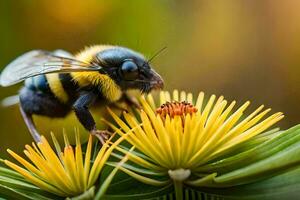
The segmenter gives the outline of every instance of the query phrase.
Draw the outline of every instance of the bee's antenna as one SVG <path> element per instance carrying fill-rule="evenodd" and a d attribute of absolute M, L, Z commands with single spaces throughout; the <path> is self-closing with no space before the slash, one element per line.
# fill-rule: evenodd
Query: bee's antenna
<path fill-rule="evenodd" d="M 149 59 L 148 60 L 147 62 L 149 63 L 161 53 L 168 48 L 167 47 L 166 45 L 165 47 L 164 47 L 159 50 Z"/>

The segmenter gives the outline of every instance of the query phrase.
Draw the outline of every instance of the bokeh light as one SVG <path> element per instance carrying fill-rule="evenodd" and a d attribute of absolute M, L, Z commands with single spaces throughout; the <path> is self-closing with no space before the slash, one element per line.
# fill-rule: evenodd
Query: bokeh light
<path fill-rule="evenodd" d="M 300 2 L 291 0 L 281 1 L 273 0 L 236 1 L 238 0 L 222 1 L 196 0 L 181 1 L 177 0 L 141 0 L 119 1 L 92 0 L 82 1 L 78 0 L 26 1 L 0 1 L 0 68 L 2 69 L 17 56 L 32 49 L 44 49 L 48 50 L 63 49 L 75 53 L 86 46 L 94 44 L 114 44 L 126 46 L 141 52 L 149 57 L 166 45 L 168 49 L 154 59 L 152 63 L 156 70 L 164 77 L 166 84 L 166 89 L 182 89 L 194 92 L 201 90 L 209 94 L 225 95 L 240 102 L 250 99 L 253 107 L 263 104 L 274 109 L 285 113 L 286 117 L 279 125 L 284 128 L 297 124 L 300 120 L 299 114 L 300 110 L 299 102 L 300 96 L 300 32 L 300 14 L 298 10 Z M 31 138 L 19 113 L 18 106 L 6 108 L 0 108 L 0 157 L 6 157 L 5 149 L 9 147 L 21 151 L 26 143 L 30 142 Z M 21 85 L 0 89 L 0 98 L 16 94 Z M 53 126 L 54 122 L 48 126 Z"/>

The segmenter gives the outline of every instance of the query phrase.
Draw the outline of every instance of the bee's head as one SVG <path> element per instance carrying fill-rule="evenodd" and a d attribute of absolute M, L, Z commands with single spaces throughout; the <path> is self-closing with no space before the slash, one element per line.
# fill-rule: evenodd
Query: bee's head
<path fill-rule="evenodd" d="M 148 93 L 153 89 L 163 89 L 163 80 L 159 74 L 152 69 L 148 62 L 144 57 L 144 56 L 132 50 L 122 47 L 112 47 L 99 52 L 96 56 L 95 62 L 101 66 L 104 72 L 114 80 L 116 84 L 120 86 L 123 91 L 130 89 L 138 89 L 142 92 Z"/>

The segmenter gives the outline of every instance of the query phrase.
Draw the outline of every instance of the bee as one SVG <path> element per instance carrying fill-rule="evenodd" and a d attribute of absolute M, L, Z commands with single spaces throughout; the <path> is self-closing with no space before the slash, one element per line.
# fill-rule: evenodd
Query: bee
<path fill-rule="evenodd" d="M 106 130 L 97 130 L 95 121 L 89 110 L 90 107 L 96 103 L 107 105 L 123 99 L 134 104 L 131 97 L 126 94 L 126 90 L 137 89 L 143 93 L 147 93 L 154 89 L 162 89 L 164 82 L 160 75 L 150 66 L 149 61 L 141 54 L 125 47 L 106 45 L 98 45 L 89 47 L 75 55 L 63 50 L 57 50 L 52 52 L 43 50 L 33 50 L 26 53 L 17 58 L 5 67 L 0 76 L 0 85 L 6 87 L 24 81 L 24 85 L 20 90 L 18 95 L 20 104 L 20 112 L 33 138 L 36 142 L 40 141 L 41 137 L 37 130 L 32 117 L 34 115 L 46 116 L 52 118 L 64 118 L 69 112 L 74 111 L 77 118 L 84 128 L 92 134 L 97 136 L 103 142 L 108 136 Z"/>

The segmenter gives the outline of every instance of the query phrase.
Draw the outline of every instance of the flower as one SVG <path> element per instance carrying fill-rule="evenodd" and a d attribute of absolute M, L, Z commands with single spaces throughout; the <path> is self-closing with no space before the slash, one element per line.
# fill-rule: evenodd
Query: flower
<path fill-rule="evenodd" d="M 120 145 L 116 149 L 120 152 L 128 155 L 128 159 L 132 164 L 128 163 L 119 169 L 145 183 L 159 186 L 173 182 L 175 187 L 176 197 L 182 196 L 182 183 L 193 186 L 199 186 L 204 182 L 217 175 L 216 173 L 204 174 L 201 168 L 215 159 L 220 157 L 240 144 L 260 134 L 268 128 L 283 118 L 283 114 L 279 112 L 272 115 L 262 120 L 262 119 L 271 109 L 263 110 L 263 105 L 247 116 L 243 116 L 246 109 L 250 104 L 249 100 L 241 106 L 236 111 L 232 111 L 236 103 L 235 100 L 229 104 L 222 96 L 218 98 L 214 95 L 210 96 L 206 104 L 204 98 L 204 93 L 200 92 L 194 103 L 192 93 L 180 92 L 175 90 L 172 95 L 168 92 L 160 92 L 160 106 L 158 109 L 152 95 L 140 98 L 142 108 L 136 115 L 125 112 L 123 120 L 111 111 L 109 111 L 116 122 L 118 126 L 106 121 L 122 138 L 126 136 L 126 140 L 138 150 L 131 152 L 124 146 Z M 152 176 L 162 177 L 156 179 Z"/>
<path fill-rule="evenodd" d="M 65 146 L 63 152 L 53 133 L 52 138 L 56 151 L 52 149 L 45 137 L 41 136 L 41 142 L 36 144 L 32 142 L 32 146 L 26 144 L 24 152 L 27 157 L 31 162 L 26 160 L 12 151 L 8 149 L 8 153 L 24 166 L 23 168 L 5 159 L 5 164 L 24 176 L 24 178 L 38 187 L 44 190 L 57 195 L 66 197 L 78 195 L 91 188 L 95 183 L 104 165 L 110 154 L 111 150 L 108 145 L 109 141 L 104 144 L 96 156 L 93 163 L 91 163 L 92 155 L 92 136 L 89 137 L 84 157 L 80 141 L 79 134 L 77 131 L 76 136 L 76 146 L 72 147 L 69 143 L 67 136 L 64 134 L 64 140 Z"/>

